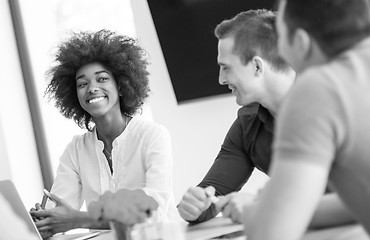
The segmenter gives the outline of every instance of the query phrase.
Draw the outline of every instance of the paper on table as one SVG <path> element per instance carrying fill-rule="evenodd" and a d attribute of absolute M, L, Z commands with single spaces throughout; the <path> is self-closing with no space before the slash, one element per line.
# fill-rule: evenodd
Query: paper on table
<path fill-rule="evenodd" d="M 216 217 L 214 218 L 209 220 L 205 222 L 194 225 L 190 225 L 187 227 L 186 238 L 188 240 L 199 240 L 208 239 L 228 234 L 242 231 L 245 229 L 244 228 L 243 224 L 234 223 L 228 218 L 220 217 Z"/>

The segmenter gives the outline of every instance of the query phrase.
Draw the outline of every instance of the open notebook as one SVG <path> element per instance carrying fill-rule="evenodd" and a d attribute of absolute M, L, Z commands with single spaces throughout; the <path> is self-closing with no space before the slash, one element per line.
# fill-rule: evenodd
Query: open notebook
<path fill-rule="evenodd" d="M 28 211 L 25 207 L 15 186 L 11 180 L 4 180 L 0 182 L 0 192 L 3 196 L 8 202 L 12 208 L 13 212 L 25 223 L 30 231 L 31 232 L 38 236 L 40 240 L 42 239 Z M 59 235 L 49 239 L 68 240 L 80 240 L 93 238 L 93 237 L 98 235 L 101 232 L 91 232 L 87 233 L 83 233 L 66 235 Z M 18 231 L 14 231 L 14 235 L 16 235 Z M 17 239 L 17 236 L 14 236 L 14 239 Z"/>

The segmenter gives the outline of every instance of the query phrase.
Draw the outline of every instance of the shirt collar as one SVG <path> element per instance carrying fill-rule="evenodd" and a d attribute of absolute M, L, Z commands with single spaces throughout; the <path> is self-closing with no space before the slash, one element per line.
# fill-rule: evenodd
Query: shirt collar
<path fill-rule="evenodd" d="M 274 126 L 274 118 L 270 112 L 260 104 L 258 108 L 258 118 L 259 118 L 261 122 L 263 122 L 267 130 L 270 130 L 268 131 L 273 132 Z"/>

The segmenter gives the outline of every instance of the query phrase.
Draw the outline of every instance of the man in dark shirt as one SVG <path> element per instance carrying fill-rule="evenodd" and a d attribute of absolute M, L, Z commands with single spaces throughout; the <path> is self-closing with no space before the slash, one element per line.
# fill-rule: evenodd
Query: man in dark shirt
<path fill-rule="evenodd" d="M 211 168 L 198 186 L 189 188 L 178 205 L 178 211 L 183 219 L 192 223 L 203 222 L 215 216 L 222 210 L 224 216 L 232 218 L 233 221 L 242 222 L 242 211 L 255 203 L 255 196 L 241 192 L 237 193 L 248 180 L 255 168 L 267 174 L 269 169 L 271 157 L 271 147 L 273 138 L 274 118 L 283 99 L 289 90 L 295 79 L 295 71 L 279 56 L 277 48 L 277 35 L 275 27 L 275 14 L 266 10 L 251 10 L 240 14 L 229 20 L 225 20 L 216 27 L 215 34 L 219 40 L 218 49 L 218 64 L 220 65 L 219 82 L 223 85 L 227 84 L 236 98 L 236 102 L 243 107 L 238 112 L 238 117 L 229 130 L 219 153 Z M 353 220 L 335 194 L 327 194 L 320 204 L 311 224 L 311 227 L 323 227 L 348 222 Z M 342 210 L 340 215 L 331 216 L 330 212 L 333 208 Z"/>
<path fill-rule="evenodd" d="M 271 153 L 271 146 L 273 138 L 273 131 L 274 119 L 267 109 L 258 103 L 245 106 L 238 110 L 238 117 L 231 126 L 226 136 L 219 153 L 212 166 L 198 187 L 205 188 L 209 186 L 214 186 L 216 196 L 224 196 L 230 193 L 235 192 L 240 190 L 248 180 L 255 168 L 267 174 L 270 165 Z M 218 212 L 213 203 L 208 210 L 203 212 L 195 222 L 203 222 L 215 216 Z"/>
<path fill-rule="evenodd" d="M 215 34 L 219 40 L 217 61 L 220 66 L 219 83 L 228 86 L 236 97 L 236 102 L 243 107 L 238 112 L 238 117 L 229 130 L 219 153 L 213 165 L 201 183 L 195 188 L 190 188 L 177 207 L 181 217 L 188 221 L 201 222 L 213 217 L 221 210 L 215 205 L 211 204 L 208 198 L 202 199 L 207 195 L 223 196 L 241 189 L 248 180 L 255 167 L 267 174 L 270 163 L 271 155 L 271 145 L 273 137 L 273 116 L 276 112 L 281 100 L 289 90 L 295 79 L 295 71 L 278 55 L 275 26 L 275 15 L 271 11 L 263 10 L 253 10 L 241 13 L 232 19 L 224 21 L 216 27 Z M 222 199 L 225 204 L 227 199 Z M 203 211 L 210 206 L 209 210 Z"/>

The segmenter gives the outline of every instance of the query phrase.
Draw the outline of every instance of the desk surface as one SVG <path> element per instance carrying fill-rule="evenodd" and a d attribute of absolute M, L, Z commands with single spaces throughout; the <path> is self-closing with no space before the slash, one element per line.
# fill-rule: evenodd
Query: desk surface
<path fill-rule="evenodd" d="M 186 223 L 178 223 L 184 225 L 184 234 L 180 235 L 178 233 L 179 228 L 173 228 L 173 225 L 167 225 L 170 226 L 167 230 L 175 229 L 172 231 L 177 231 L 176 234 L 167 233 L 163 240 L 199 240 L 211 239 L 247 240 L 246 236 L 242 236 L 243 225 L 239 224 L 233 224 L 229 219 L 218 217 L 206 222 L 191 226 L 186 226 Z M 302 239 L 303 240 L 370 240 L 362 226 L 356 224 L 354 225 L 349 225 L 326 229 L 307 232 Z M 106 231 L 90 240 L 115 240 L 114 232 L 110 231 Z M 232 233 L 236 233 L 234 237 Z M 178 236 L 174 239 L 174 235 Z"/>
<path fill-rule="evenodd" d="M 221 217 L 222 218 L 216 218 L 204 223 L 193 226 L 188 227 L 186 233 L 186 240 L 197 240 L 208 239 L 220 236 L 225 235 L 224 237 L 220 237 L 215 239 L 224 239 L 243 240 L 247 240 L 247 237 L 243 236 L 243 225 L 239 224 L 233 224 L 230 219 L 226 219 Z M 301 240 L 370 240 L 370 238 L 362 226 L 357 224 L 347 225 L 324 229 L 308 231 Z M 198 232 L 192 232 L 195 228 Z M 212 234 L 208 236 L 208 232 Z M 234 237 L 232 233 L 236 233 Z"/>
<path fill-rule="evenodd" d="M 357 224 L 352 224 L 354 225 L 348 225 L 336 227 L 325 229 L 320 230 L 310 231 L 306 233 L 302 240 L 370 240 L 370 238 L 362 226 Z"/>
<path fill-rule="evenodd" d="M 220 217 L 216 217 L 216 218 L 211 219 L 208 221 L 198 224 L 192 226 L 190 225 L 186 228 L 185 239 L 188 240 L 198 240 L 209 239 L 225 235 L 232 233 L 242 232 L 244 230 L 244 226 L 242 224 L 238 224 L 232 223 L 231 219 L 227 218 Z"/>

